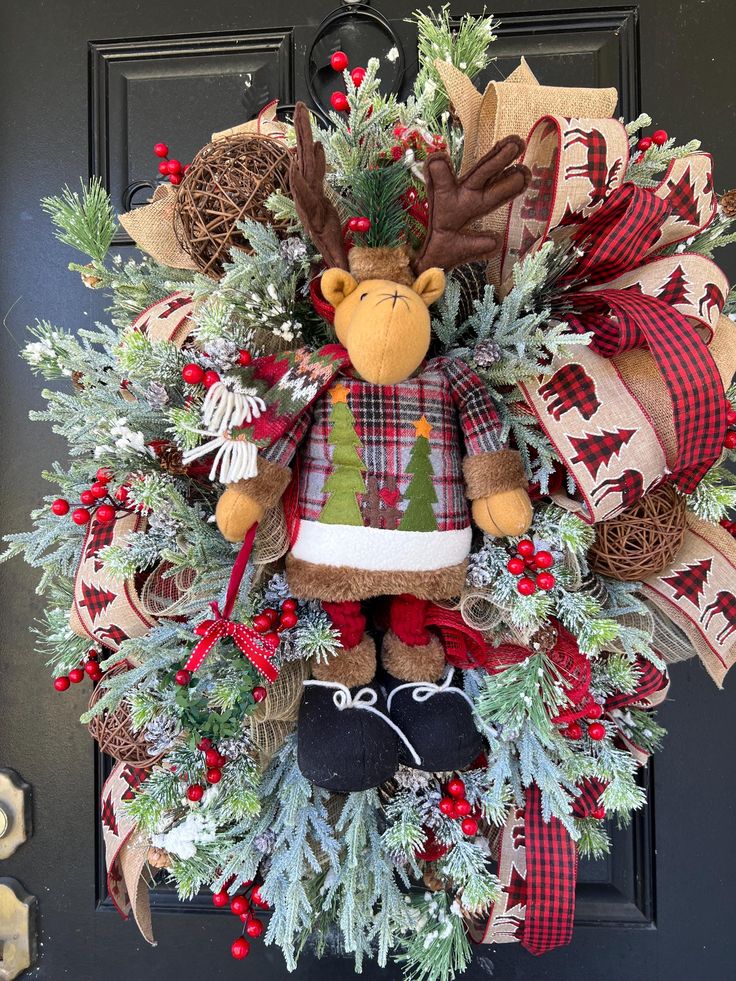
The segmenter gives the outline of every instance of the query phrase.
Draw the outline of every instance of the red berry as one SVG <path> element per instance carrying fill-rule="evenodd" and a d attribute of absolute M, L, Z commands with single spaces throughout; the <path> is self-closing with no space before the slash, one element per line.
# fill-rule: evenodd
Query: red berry
<path fill-rule="evenodd" d="M 275 624 L 279 617 L 279 612 L 274 608 L 270 607 L 268 608 L 264 608 L 261 612 L 268 620 L 271 625 Z"/>
<path fill-rule="evenodd" d="M 652 137 L 645 136 L 640 138 L 636 146 L 637 150 L 644 152 L 649 149 L 652 145 Z"/>
<path fill-rule="evenodd" d="M 668 138 L 668 133 L 662 129 L 658 129 L 652 133 L 651 138 L 654 144 L 658 146 L 662 146 L 667 142 Z"/>
<path fill-rule="evenodd" d="M 728 408 L 726 415 L 726 419 L 727 425 L 731 427 L 736 425 L 736 410 L 730 407 Z"/>
<path fill-rule="evenodd" d="M 204 752 L 207 750 L 212 748 L 212 741 L 207 737 L 203 737 L 197 745 L 197 747 L 200 751 Z"/>
<path fill-rule="evenodd" d="M 604 820 L 606 816 L 606 811 L 604 807 L 599 805 L 592 810 L 591 815 L 594 819 L 599 820 Z"/>
<path fill-rule="evenodd" d="M 84 670 L 90 677 L 96 673 L 99 669 L 99 666 L 96 660 L 90 659 L 85 662 L 84 666 Z"/>
<path fill-rule="evenodd" d="M 188 172 L 191 166 L 189 163 L 185 165 L 183 170 L 184 176 Z"/>
<path fill-rule="evenodd" d="M 478 822 L 474 818 L 468 817 L 461 822 L 461 830 L 466 836 L 471 837 L 477 834 L 478 828 Z"/>
<path fill-rule="evenodd" d="M 213 748 L 208 748 L 205 753 L 205 762 L 208 767 L 215 767 L 219 765 L 220 755 L 218 751 Z"/>
<path fill-rule="evenodd" d="M 564 731 L 564 735 L 568 738 L 574 740 L 579 740 L 582 736 L 582 727 L 576 722 L 571 722 Z"/>
<path fill-rule="evenodd" d="M 534 581 L 528 577 L 522 577 L 517 583 L 517 589 L 520 594 L 524 596 L 530 596 L 536 592 L 536 585 Z"/>
<path fill-rule="evenodd" d="M 517 556 L 511 558 L 507 563 L 507 569 L 512 575 L 517 576 L 521 575 L 525 570 L 525 563 L 523 559 Z"/>
<path fill-rule="evenodd" d="M 298 618 L 295 613 L 287 611 L 280 616 L 280 625 L 287 629 L 293 628 L 298 622 Z"/>
<path fill-rule="evenodd" d="M 259 613 L 254 616 L 252 622 L 253 628 L 260 633 L 265 633 L 269 631 L 271 627 L 271 620 L 263 613 Z"/>
<path fill-rule="evenodd" d="M 222 770 L 218 767 L 213 767 L 207 770 L 206 777 L 208 783 L 212 784 L 216 784 L 221 780 L 222 776 Z"/>
<path fill-rule="evenodd" d="M 371 222 L 368 217 L 362 216 L 364 217 L 358 217 L 356 223 L 358 232 L 363 234 L 368 232 L 371 226 Z"/>
<path fill-rule="evenodd" d="M 550 569 L 554 564 L 554 557 L 549 551 L 541 550 L 535 554 L 534 559 L 538 568 L 543 569 Z"/>
<path fill-rule="evenodd" d="M 112 480 L 112 473 L 108 468 L 104 467 L 100 467 L 96 472 L 96 481 L 106 484 Z"/>
<path fill-rule="evenodd" d="M 188 363 L 182 370 L 182 377 L 185 382 L 192 385 L 197 385 L 203 382 L 205 374 L 204 369 L 199 365 L 195 363 Z"/>
<path fill-rule="evenodd" d="M 176 672 L 175 679 L 176 684 L 183 687 L 187 686 L 191 680 L 191 674 L 187 669 L 182 669 Z"/>
<path fill-rule="evenodd" d="M 83 681 L 85 674 L 84 669 L 80 668 L 74 668 L 69 673 L 69 679 L 72 684 L 77 684 Z"/>
<path fill-rule="evenodd" d="M 169 180 L 170 184 L 175 185 L 179 185 L 182 180 L 182 175 L 178 174 L 169 174 Z"/>
<path fill-rule="evenodd" d="M 438 806 L 441 813 L 447 816 L 454 816 L 455 810 L 455 801 L 450 797 L 443 797 L 440 801 Z"/>
<path fill-rule="evenodd" d="M 534 555 L 535 551 L 534 545 L 532 541 L 528 539 L 522 539 L 516 546 L 517 551 L 523 558 L 530 558 Z"/>
<path fill-rule="evenodd" d="M 458 799 L 464 797 L 465 791 L 465 784 L 460 778 L 452 778 L 447 785 L 447 792 L 453 797 Z"/>
<path fill-rule="evenodd" d="M 163 142 L 159 142 L 154 145 L 153 151 L 155 155 L 163 158 L 168 156 L 169 149 L 167 145 Z"/>
<path fill-rule="evenodd" d="M 253 890 L 251 894 L 251 902 L 255 905 L 263 909 L 269 908 L 268 902 L 262 897 L 259 886 L 256 886 Z"/>
<path fill-rule="evenodd" d="M 238 358 L 240 366 L 249 366 L 252 362 L 253 358 L 251 352 L 245 349 L 239 350 Z"/>
<path fill-rule="evenodd" d="M 51 511 L 58 516 L 64 516 L 69 512 L 70 506 L 67 500 L 58 497 L 51 505 Z"/>
<path fill-rule="evenodd" d="M 170 175 L 177 175 L 181 174 L 183 168 L 181 162 L 177 159 L 172 159 L 167 162 L 167 170 Z"/>
<path fill-rule="evenodd" d="M 287 612 L 296 612 L 298 605 L 297 600 L 293 598 L 288 598 L 282 602 L 282 611 Z"/>
<path fill-rule="evenodd" d="M 465 799 L 461 799 L 456 802 L 455 807 L 456 812 L 459 816 L 464 817 L 470 815 L 472 811 L 472 807 L 469 802 Z"/>
<path fill-rule="evenodd" d="M 107 489 L 106 484 L 98 481 L 95 481 L 89 489 L 95 499 L 100 499 L 104 498 L 107 494 Z"/>
<path fill-rule="evenodd" d="M 262 702 L 267 696 L 267 690 L 262 686 L 256 686 L 253 690 L 252 694 L 255 702 L 258 703 Z"/>
<path fill-rule="evenodd" d="M 115 499 L 122 503 L 126 502 L 129 496 L 129 488 L 125 485 L 121 485 L 115 493 Z"/>
<path fill-rule="evenodd" d="M 335 111 L 340 112 L 347 110 L 349 105 L 347 97 L 343 92 L 336 91 L 331 94 L 330 101 L 332 107 Z"/>
<path fill-rule="evenodd" d="M 277 632 L 273 632 L 266 633 L 263 638 L 265 643 L 275 648 L 279 646 L 280 642 L 280 638 Z"/>
<path fill-rule="evenodd" d="M 724 446 L 728 449 L 732 449 L 736 448 L 736 430 L 729 430 L 726 434 L 724 440 Z"/>
<path fill-rule="evenodd" d="M 203 382 L 205 388 L 208 389 L 218 382 L 220 381 L 220 375 L 215 370 L 209 370 L 204 373 Z"/>
<path fill-rule="evenodd" d="M 103 504 L 98 507 L 96 514 L 98 521 L 104 524 L 109 523 L 115 519 L 115 509 L 112 505 Z"/>
<path fill-rule="evenodd" d="M 603 714 L 603 706 L 596 702 L 591 702 L 586 710 L 586 718 L 592 720 L 600 719 Z"/>
<path fill-rule="evenodd" d="M 250 910 L 240 914 L 239 918 L 245 925 L 249 922 L 252 917 L 252 912 L 251 914 Z"/>
<path fill-rule="evenodd" d="M 605 726 L 599 722 L 592 722 L 588 727 L 588 734 L 591 739 L 595 741 L 599 741 L 605 738 L 606 734 Z"/>
<path fill-rule="evenodd" d="M 243 937 L 239 937 L 231 944 L 231 953 L 233 958 L 238 960 L 246 958 L 250 951 L 250 945 L 247 939 Z"/>
<path fill-rule="evenodd" d="M 61 692 L 68 690 L 70 686 L 70 679 L 66 676 L 60 676 L 55 679 L 53 683 L 54 687 L 56 691 Z"/>
<path fill-rule="evenodd" d="M 90 680 L 94 683 L 98 682 L 102 679 L 103 675 L 103 671 L 99 667 L 93 672 L 89 673 Z"/>
<path fill-rule="evenodd" d="M 348 221 L 348 227 L 349 231 L 354 232 L 358 232 L 358 220 L 359 220 L 357 216 L 352 216 Z"/>
<path fill-rule="evenodd" d="M 229 894 L 225 891 L 219 891 L 221 892 L 214 893 L 212 897 L 213 905 L 217 908 L 223 908 L 229 904 Z"/>
<path fill-rule="evenodd" d="M 390 150 L 393 160 L 397 161 L 401 159 L 404 155 L 404 148 L 398 145 L 394 145 Z"/>
<path fill-rule="evenodd" d="M 243 913 L 248 912 L 250 904 L 245 896 L 239 895 L 233 897 L 230 903 L 230 908 L 232 913 L 239 916 Z"/>
<path fill-rule="evenodd" d="M 158 170 L 160 174 L 165 176 L 168 175 L 168 163 L 166 160 L 162 160 L 158 166 Z"/>
<path fill-rule="evenodd" d="M 251 917 L 248 921 L 245 928 L 247 935 L 253 939 L 259 938 L 264 933 L 264 926 L 261 920 Z"/>
<path fill-rule="evenodd" d="M 201 800 L 204 794 L 204 789 L 200 784 L 195 784 L 187 787 L 186 795 L 189 801 L 193 802 L 197 802 Z"/>
<path fill-rule="evenodd" d="M 91 515 L 89 511 L 85 508 L 78 508 L 73 511 L 71 516 L 74 523 L 78 525 L 83 525 L 89 523 Z"/>
<path fill-rule="evenodd" d="M 357 67 L 350 72 L 352 83 L 357 87 L 361 85 L 365 77 L 366 73 L 365 69 L 361 67 Z"/>
<path fill-rule="evenodd" d="M 338 50 L 332 54 L 330 59 L 331 67 L 337 72 L 342 72 L 349 66 L 349 59 L 345 52 Z"/>
<path fill-rule="evenodd" d="M 223 755 L 218 753 L 218 760 L 216 765 L 220 768 L 223 768 L 228 762 L 228 758 Z"/>
<path fill-rule="evenodd" d="M 544 591 L 551 590 L 555 585 L 556 581 L 554 576 L 548 572 L 540 572 L 536 578 L 536 584 L 538 588 Z"/>

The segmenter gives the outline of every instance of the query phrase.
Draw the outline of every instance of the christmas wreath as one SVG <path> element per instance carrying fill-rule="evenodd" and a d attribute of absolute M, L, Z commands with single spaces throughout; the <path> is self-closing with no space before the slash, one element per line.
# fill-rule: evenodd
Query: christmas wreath
<path fill-rule="evenodd" d="M 285 123 L 270 105 L 257 119 L 214 136 L 187 168 L 157 143 L 161 179 L 151 202 L 119 217 L 145 258 L 107 258 L 118 221 L 99 181 L 42 201 L 62 240 L 89 257 L 77 270 L 88 287 L 110 291 L 109 323 L 71 333 L 41 320 L 22 354 L 34 373 L 64 384 L 43 393 L 49 408 L 31 414 L 69 441 L 70 462 L 44 474 L 58 489 L 32 516 L 33 530 L 8 537 L 8 551 L 43 570 L 38 590 L 47 600 L 35 633 L 60 693 L 91 678 L 93 695 L 82 720 L 113 762 L 100 804 L 111 897 L 153 943 L 147 886 L 151 873 L 168 876 L 184 900 L 209 887 L 214 905 L 239 920 L 231 955 L 244 959 L 255 937 L 280 947 L 291 970 L 308 940 L 319 954 L 329 941 L 362 961 L 397 959 L 409 979 L 449 980 L 468 965 L 473 942 L 519 942 L 535 955 L 571 941 L 578 856 L 600 857 L 609 850 L 608 818 L 625 823 L 646 800 L 637 774 L 664 735 L 652 712 L 668 693 L 668 663 L 697 654 L 719 686 L 736 653 L 736 554 L 729 517 L 736 487 L 725 466 L 736 447 L 734 296 L 711 253 L 736 239 L 733 193 L 717 201 L 710 158 L 694 140 L 681 147 L 645 115 L 628 124 L 614 118 L 616 90 L 541 86 L 525 63 L 481 94 L 471 80 L 489 63 L 494 21 L 466 16 L 453 32 L 446 11 L 418 16 L 420 70 L 407 102 L 381 94 L 378 59 L 356 68 L 337 50 L 330 127 L 320 129 L 302 104 Z"/>

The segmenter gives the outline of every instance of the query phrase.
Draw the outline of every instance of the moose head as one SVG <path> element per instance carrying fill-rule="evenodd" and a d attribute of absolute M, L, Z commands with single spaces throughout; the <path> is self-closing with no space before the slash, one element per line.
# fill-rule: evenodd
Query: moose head
<path fill-rule="evenodd" d="M 445 271 L 468 261 L 489 259 L 500 249 L 500 235 L 472 228 L 474 222 L 508 203 L 526 188 L 530 177 L 527 168 L 514 162 L 524 150 L 524 141 L 513 135 L 502 140 L 460 179 L 456 175 L 446 153 L 432 152 L 424 167 L 428 217 L 427 233 L 419 253 L 411 254 L 404 248 L 345 248 L 340 219 L 324 188 L 326 165 L 323 144 L 313 140 L 308 109 L 299 102 L 294 117 L 298 148 L 289 173 L 292 195 L 303 226 L 329 266 L 322 278 L 322 293 L 335 309 L 335 330 L 359 376 L 372 384 L 396 384 L 411 376 L 427 355 L 431 340 L 429 307 L 442 296 L 445 286 Z"/>

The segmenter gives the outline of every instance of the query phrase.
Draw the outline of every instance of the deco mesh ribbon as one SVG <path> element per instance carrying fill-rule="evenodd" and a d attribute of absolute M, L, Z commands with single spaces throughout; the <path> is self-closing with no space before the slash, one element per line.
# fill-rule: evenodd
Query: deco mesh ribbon
<path fill-rule="evenodd" d="M 527 191 L 513 202 L 506 233 L 501 281 L 507 281 L 515 264 L 552 236 L 568 235 L 581 254 L 562 277 L 552 313 L 576 331 L 594 335 L 589 349 L 573 361 L 558 359 L 550 376 L 524 388 L 527 400 L 576 481 L 585 505 L 580 515 L 596 521 L 637 500 L 663 475 L 670 474 L 682 491 L 689 492 L 720 455 L 726 425 L 722 378 L 708 345 L 718 325 L 729 284 L 717 266 L 701 255 L 662 255 L 660 251 L 702 230 L 710 223 L 717 209 L 709 154 L 695 153 L 673 161 L 659 185 L 649 190 L 624 182 L 629 155 L 626 131 L 616 120 L 544 116 L 533 126 L 524 159 L 533 176 Z M 620 359 L 635 350 L 647 350 L 664 398 L 668 400 L 674 439 L 672 448 L 663 444 L 660 421 L 620 370 Z"/>
<path fill-rule="evenodd" d="M 211 605 L 216 618 L 202 622 L 195 630 L 201 638 L 192 652 L 185 666 L 188 671 L 195 672 L 199 669 L 218 641 L 227 637 L 231 638 L 244 656 L 269 682 L 274 682 L 278 676 L 278 671 L 271 661 L 276 649 L 277 644 L 270 644 L 256 630 L 230 618 L 250 555 L 258 525 L 254 524 L 246 535 L 233 567 L 228 586 L 225 603 L 222 612 L 216 602 Z"/>

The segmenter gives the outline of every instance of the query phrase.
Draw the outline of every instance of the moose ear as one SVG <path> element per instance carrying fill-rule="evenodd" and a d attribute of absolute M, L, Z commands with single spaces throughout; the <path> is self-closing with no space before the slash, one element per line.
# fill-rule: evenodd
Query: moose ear
<path fill-rule="evenodd" d="M 440 268 L 432 267 L 421 273 L 412 286 L 413 291 L 418 294 L 428 307 L 442 296 L 445 288 L 445 274 Z"/>
<path fill-rule="evenodd" d="M 323 295 L 332 306 L 336 308 L 357 288 L 357 282 L 349 272 L 335 267 L 327 270 L 322 274 L 321 287 Z"/>

